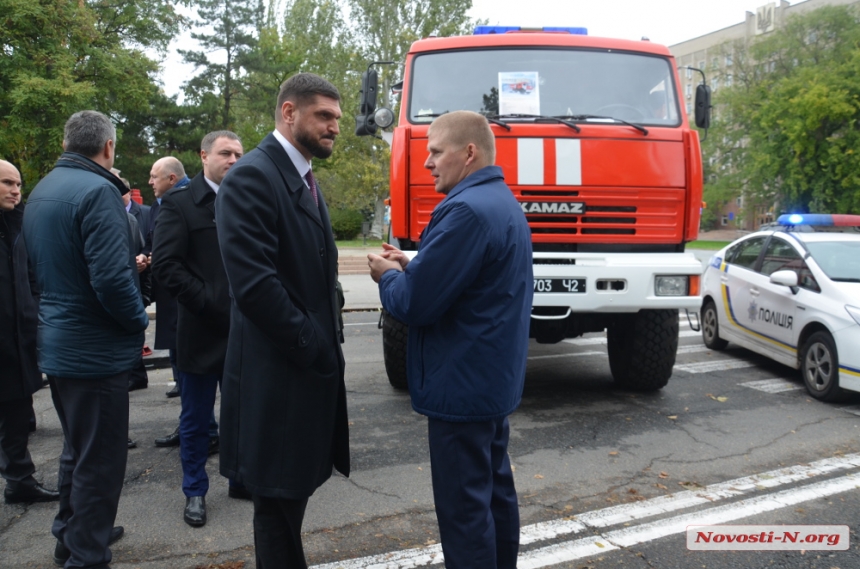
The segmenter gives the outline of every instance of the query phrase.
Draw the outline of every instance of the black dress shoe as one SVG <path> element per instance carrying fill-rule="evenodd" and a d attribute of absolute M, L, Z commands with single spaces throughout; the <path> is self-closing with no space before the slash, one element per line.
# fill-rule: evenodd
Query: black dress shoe
<path fill-rule="evenodd" d="M 137 447 L 137 443 L 131 439 L 129 437 L 128 440 L 128 449 L 132 449 Z"/>
<path fill-rule="evenodd" d="M 251 493 L 243 486 L 234 486 L 230 485 L 228 489 L 228 497 L 236 499 L 248 500 L 252 500 Z"/>
<path fill-rule="evenodd" d="M 180 393 L 178 384 L 176 384 L 172 389 L 165 393 L 168 398 L 172 398 L 180 396 Z"/>
<path fill-rule="evenodd" d="M 10 487 L 7 481 L 7 486 L 4 492 L 4 499 L 7 504 L 44 502 L 59 501 L 59 492 L 47 489 L 38 483 L 32 484 L 18 484 L 14 487 Z"/>
<path fill-rule="evenodd" d="M 63 566 L 70 556 L 71 552 L 65 546 L 63 543 L 57 540 L 53 557 L 54 563 L 59 566 Z M 124 534 L 124 528 L 121 526 L 112 527 L 109 538 L 108 545 L 112 544 L 119 540 Z"/>
<path fill-rule="evenodd" d="M 130 380 L 128 386 L 128 390 L 129 392 L 142 389 L 146 389 L 148 386 L 148 382 L 144 380 Z"/>
<path fill-rule="evenodd" d="M 202 527 L 206 522 L 206 513 L 205 496 L 194 496 L 192 497 L 187 497 L 185 510 L 184 511 L 184 521 L 189 525 L 193 527 Z"/>
<path fill-rule="evenodd" d="M 154 442 L 156 447 L 170 447 L 179 446 L 180 442 L 179 427 L 178 427 L 170 434 L 164 437 L 158 438 Z"/>
<path fill-rule="evenodd" d="M 219 453 L 220 448 L 219 437 L 210 437 L 208 449 L 208 455 L 210 456 Z"/>

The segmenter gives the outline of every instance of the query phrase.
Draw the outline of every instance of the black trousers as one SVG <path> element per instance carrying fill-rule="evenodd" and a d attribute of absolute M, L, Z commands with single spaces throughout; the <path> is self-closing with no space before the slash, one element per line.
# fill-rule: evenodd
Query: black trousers
<path fill-rule="evenodd" d="M 254 511 L 254 537 L 257 569 L 307 569 L 301 538 L 301 528 L 308 499 L 294 500 L 270 498 L 253 495 Z"/>
<path fill-rule="evenodd" d="M 60 497 L 59 509 L 52 527 L 52 534 L 67 547 L 72 554 L 64 568 L 106 568 L 112 557 L 108 544 L 109 536 L 115 520 L 126 467 L 129 413 L 128 394 L 128 371 L 108 378 L 98 379 L 72 379 L 49 376 L 52 396 L 64 434 L 64 446 L 60 459 L 58 486 Z"/>
<path fill-rule="evenodd" d="M 507 418 L 474 423 L 450 422 L 430 418 L 428 425 L 432 485 L 445 565 L 449 569 L 516 569 L 520 526 L 517 497 L 508 453 L 509 425 Z"/>
<path fill-rule="evenodd" d="M 29 431 L 29 424 L 32 411 L 32 396 L 24 398 L 0 402 L 0 476 L 7 480 L 8 487 L 13 490 L 20 484 L 33 484 L 37 482 L 32 478 L 35 468 L 27 448 Z"/>

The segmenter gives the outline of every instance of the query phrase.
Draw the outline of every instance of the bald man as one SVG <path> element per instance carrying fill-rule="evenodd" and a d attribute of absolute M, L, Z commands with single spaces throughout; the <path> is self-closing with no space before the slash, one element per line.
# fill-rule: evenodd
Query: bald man
<path fill-rule="evenodd" d="M 42 387 L 42 378 L 37 366 L 36 333 L 38 318 L 38 303 L 36 291 L 31 285 L 26 248 L 20 236 L 24 207 L 21 203 L 22 179 L 16 167 L 4 160 L 0 160 L 0 363 L 0 427 L 0 474 L 6 481 L 4 496 L 6 504 L 55 501 L 59 499 L 59 493 L 42 487 L 33 476 L 35 468 L 27 448 L 30 416 L 32 408 L 32 394 Z"/>
<path fill-rule="evenodd" d="M 424 231 L 417 255 L 411 261 L 400 251 L 387 245 L 382 255 L 368 255 L 372 278 L 378 283 L 382 305 L 395 318 L 409 325 L 407 374 L 413 409 L 427 416 L 434 498 L 446 568 L 516 568 L 519 539 L 518 503 L 507 449 L 509 437 L 508 415 L 519 406 L 525 374 L 533 283 L 531 234 L 523 212 L 504 180 L 501 168 L 494 166 L 495 152 L 494 136 L 485 118 L 475 112 L 457 111 L 437 117 L 428 130 L 426 167 L 435 180 L 435 190 L 445 196 Z"/>

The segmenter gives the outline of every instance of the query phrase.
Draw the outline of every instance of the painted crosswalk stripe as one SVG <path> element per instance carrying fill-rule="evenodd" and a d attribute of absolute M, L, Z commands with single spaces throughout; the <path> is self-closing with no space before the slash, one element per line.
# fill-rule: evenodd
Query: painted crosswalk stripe
<path fill-rule="evenodd" d="M 774 378 L 776 379 L 771 379 L 746 382 L 739 384 L 742 386 L 768 393 L 777 393 L 804 389 L 804 387 L 783 379 Z"/>
<path fill-rule="evenodd" d="M 814 477 L 860 468 L 860 454 L 850 454 L 845 456 L 822 459 L 806 465 L 791 466 L 709 485 L 703 488 L 675 493 L 629 504 L 622 504 L 581 514 L 572 518 L 539 523 L 523 527 L 521 531 L 521 546 L 593 530 L 629 523 L 694 507 L 712 504 L 720 500 L 774 489 L 787 484 L 807 481 Z M 707 524 L 722 523 L 821 497 L 857 488 L 860 484 L 860 476 L 852 474 L 844 477 L 780 492 L 753 497 L 739 502 L 609 532 L 599 536 L 591 536 L 521 553 L 518 562 L 520 568 L 538 568 L 596 554 L 684 531 L 687 525 L 698 523 L 707 515 Z M 408 569 L 439 564 L 443 561 L 441 546 L 437 544 L 429 547 L 403 550 L 316 566 L 311 569 Z"/>
<path fill-rule="evenodd" d="M 535 360 L 550 359 L 572 357 L 576 357 L 598 355 L 604 356 L 607 354 L 605 352 L 595 351 L 587 351 L 585 352 L 581 352 L 561 354 L 555 354 L 536 356 L 532 356 L 528 357 L 528 360 Z"/>
<path fill-rule="evenodd" d="M 715 372 L 716 371 L 723 371 L 753 367 L 757 365 L 757 363 L 740 360 L 730 360 L 720 360 L 677 365 L 673 368 L 678 371 L 683 371 L 694 374 Z"/>
<path fill-rule="evenodd" d="M 607 340 L 605 336 L 601 337 L 575 338 L 562 340 L 563 342 L 575 345 L 597 345 L 606 344 Z M 680 338 L 700 336 L 700 332 L 690 331 L 680 331 L 679 336 Z"/>

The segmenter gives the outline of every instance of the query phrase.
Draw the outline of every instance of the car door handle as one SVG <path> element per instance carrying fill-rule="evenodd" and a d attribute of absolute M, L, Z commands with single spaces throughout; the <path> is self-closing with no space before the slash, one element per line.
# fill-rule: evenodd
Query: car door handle
<path fill-rule="evenodd" d="M 750 291 L 751 296 L 755 296 L 756 297 L 760 295 L 760 291 L 756 288 L 751 288 Z"/>

